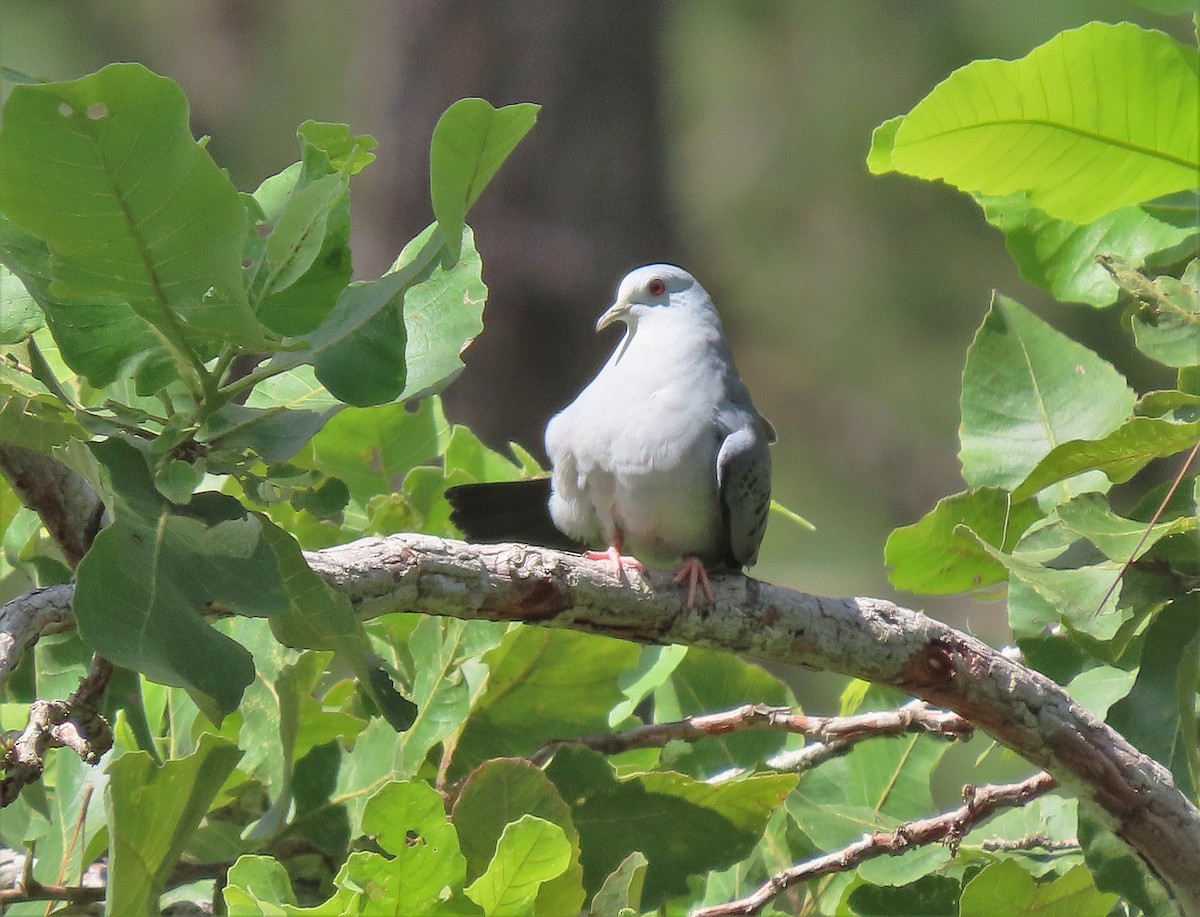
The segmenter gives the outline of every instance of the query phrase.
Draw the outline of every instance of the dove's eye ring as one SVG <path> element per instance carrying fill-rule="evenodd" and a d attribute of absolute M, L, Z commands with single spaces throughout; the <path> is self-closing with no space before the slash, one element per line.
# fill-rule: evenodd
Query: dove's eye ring
<path fill-rule="evenodd" d="M 654 278 L 649 281 L 647 285 L 648 292 L 654 296 L 662 296 L 666 291 L 666 284 L 661 278 Z"/>

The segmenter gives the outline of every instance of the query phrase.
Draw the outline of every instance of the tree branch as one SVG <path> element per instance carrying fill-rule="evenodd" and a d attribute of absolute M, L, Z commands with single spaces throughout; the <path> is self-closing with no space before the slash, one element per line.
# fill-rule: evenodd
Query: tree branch
<path fill-rule="evenodd" d="M 872 833 L 838 851 L 823 855 L 781 871 L 749 896 L 735 901 L 693 911 L 690 917 L 725 917 L 757 914 L 776 897 L 797 884 L 831 873 L 849 871 L 867 860 L 886 855 L 897 855 L 919 846 L 945 841 L 953 852 L 970 829 L 1000 808 L 1022 805 L 1053 788 L 1056 781 L 1047 773 L 1041 772 L 1019 783 L 978 787 L 967 786 L 964 790 L 965 804 L 957 809 L 928 818 L 902 824 L 893 831 Z"/>
<path fill-rule="evenodd" d="M 1050 774 L 1141 856 L 1187 914 L 1200 914 L 1200 812 L 1175 786 L 1170 772 L 1079 706 L 1060 686 L 968 635 L 888 601 L 871 598 L 832 599 L 796 592 L 738 575 L 713 576 L 716 602 L 689 609 L 666 572 L 618 583 L 607 566 L 566 553 L 520 545 L 476 545 L 424 535 L 398 534 L 305 553 L 308 564 L 334 588 L 348 596 L 363 619 L 393 612 L 412 612 L 563 627 L 651 644 L 677 643 L 720 648 L 768 662 L 798 663 L 891 686 L 956 713 Z"/>
<path fill-rule="evenodd" d="M 74 569 L 87 551 L 99 526 L 104 507 L 90 483 L 83 477 L 55 458 L 14 444 L 0 442 L 0 470 L 24 505 L 36 511 L 51 536 L 61 549 L 69 566 Z"/>
<path fill-rule="evenodd" d="M 612 733 L 599 733 L 548 742 L 530 756 L 531 762 L 541 767 L 563 745 L 574 744 L 583 745 L 606 755 L 618 754 L 636 748 L 661 747 L 672 741 L 694 742 L 706 738 L 747 730 L 772 730 L 801 734 L 824 745 L 837 741 L 842 752 L 857 742 L 871 737 L 900 735 L 909 732 L 932 732 L 948 738 L 967 740 L 974 733 L 972 724 L 955 714 L 933 709 L 921 701 L 914 701 L 898 709 L 849 716 L 819 717 L 794 713 L 790 708 L 748 704 L 728 711 L 687 717 L 679 721 L 643 725 Z"/>

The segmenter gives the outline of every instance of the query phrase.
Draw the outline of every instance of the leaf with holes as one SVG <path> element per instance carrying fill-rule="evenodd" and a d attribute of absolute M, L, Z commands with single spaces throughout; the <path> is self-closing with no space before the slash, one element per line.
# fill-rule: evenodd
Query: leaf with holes
<path fill-rule="evenodd" d="M 77 81 L 15 86 L 5 106 L 0 141 L 0 209 L 14 222 L 45 240 L 50 249 L 54 296 L 75 300 L 99 299 L 125 302 L 177 347 L 200 346 L 212 337 L 268 347 L 269 339 L 252 314 L 242 286 L 241 261 L 247 215 L 229 178 L 190 134 L 188 104 L 178 85 L 136 64 L 114 64 Z"/>

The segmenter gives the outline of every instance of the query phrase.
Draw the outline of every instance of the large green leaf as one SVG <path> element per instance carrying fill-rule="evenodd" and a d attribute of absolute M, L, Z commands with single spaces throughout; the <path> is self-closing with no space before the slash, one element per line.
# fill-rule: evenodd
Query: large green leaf
<path fill-rule="evenodd" d="M 488 292 L 482 280 L 482 265 L 471 228 L 464 225 L 459 255 L 449 263 L 439 260 L 405 298 L 403 318 L 406 338 L 405 361 L 407 368 L 406 384 L 399 400 L 415 399 L 440 391 L 456 377 L 463 368 L 461 353 L 483 328 L 482 313 Z M 422 250 L 428 239 L 436 240 L 437 224 L 426 229 L 407 246 L 390 270 L 395 271 L 411 254 Z"/>
<path fill-rule="evenodd" d="M 974 487 L 995 486 L 1013 491 L 1051 450 L 1065 442 L 1102 436 L 1117 428 L 1130 415 L 1136 397 L 1123 378 L 1110 364 L 1049 326 L 1016 302 L 997 294 L 968 352 L 961 399 L 960 458 L 965 480 Z M 1057 498 L 1071 495 L 1064 485 Z"/>
<path fill-rule="evenodd" d="M 207 733 L 201 737 L 194 755 L 158 766 L 145 752 L 124 753 L 108 766 L 110 780 L 105 799 L 109 822 L 109 850 L 107 903 L 106 912 L 116 914 L 150 913 L 159 911 L 158 898 L 164 882 L 176 865 L 189 836 L 209 809 L 209 805 L 243 753 L 231 743 Z"/>
<path fill-rule="evenodd" d="M 405 783 L 395 782 L 383 786 L 367 803 L 363 816 L 362 832 L 377 839 L 381 847 L 391 854 L 390 869 L 394 890 L 388 897 L 393 904 L 391 913 L 425 914 L 440 900 L 444 889 L 461 889 L 467 874 L 467 864 L 460 849 L 459 835 L 454 825 L 448 820 L 441 795 L 427 783 L 414 781 Z M 377 891 L 373 890 L 368 898 L 376 908 L 383 904 Z"/>
<path fill-rule="evenodd" d="M 313 462 L 321 471 L 338 477 L 348 485 L 353 498 L 364 506 L 371 497 L 400 490 L 405 475 L 415 467 L 432 460 L 444 447 L 446 421 L 432 398 L 421 400 L 415 412 L 398 403 L 367 408 L 348 408 L 329 421 L 313 439 Z"/>
<path fill-rule="evenodd" d="M 94 388 L 103 388 L 122 376 L 133 376 L 138 394 L 151 394 L 179 375 L 170 354 L 148 321 L 123 301 L 101 298 L 77 300 L 60 298 L 52 289 L 51 251 L 43 240 L 0 216 L 0 258 L 20 280 L 44 313 L 50 330 L 68 367 L 85 377 Z"/>
<path fill-rule="evenodd" d="M 1085 225 L 1055 219 L 1029 204 L 1028 193 L 1020 192 L 1003 197 L 979 196 L 978 200 L 988 221 L 1004 232 L 1006 245 L 1024 277 L 1064 301 L 1106 306 L 1116 301 L 1120 289 L 1109 274 L 1095 259 L 1099 254 L 1117 254 L 1139 265 L 1151 256 L 1195 239 L 1199 231 L 1196 226 L 1179 226 L 1160 218 L 1150 207 L 1130 206 L 1114 210 Z"/>
<path fill-rule="evenodd" d="M 975 590 L 1001 582 L 1007 578 L 1007 570 L 980 547 L 979 542 L 960 527 L 965 527 L 981 539 L 1005 551 L 1011 551 L 1022 533 L 1042 515 L 1032 501 L 1013 502 L 1009 494 L 1000 488 L 983 487 L 944 498 L 919 522 L 894 530 L 885 544 L 885 563 L 891 568 L 889 577 L 894 587 L 922 594 L 950 594 Z"/>
<path fill-rule="evenodd" d="M 249 652 L 202 620 L 201 611 L 213 602 L 243 615 L 264 616 L 284 611 L 288 603 L 276 556 L 264 535 L 264 520 L 246 511 L 236 499 L 216 492 L 199 493 L 185 506 L 174 505 L 159 495 L 141 453 L 121 440 L 109 440 L 90 447 L 100 465 L 101 489 L 114 522 L 100 532 L 78 568 L 74 609 L 81 635 L 92 648 L 115 662 L 162 683 L 184 687 L 213 702 L 205 712 L 216 718 L 237 708 L 244 689 L 255 676 Z"/>
<path fill-rule="evenodd" d="M 345 289 L 327 318 L 297 348 L 276 355 L 266 369 L 272 372 L 291 370 L 304 364 L 314 365 L 317 378 L 335 397 L 352 405 L 367 406 L 421 397 L 447 384 L 463 368 L 459 353 L 482 327 L 481 317 L 486 291 L 481 279 L 481 265 L 469 228 L 465 227 L 460 258 L 452 262 L 446 260 L 436 223 L 407 245 L 391 269 L 378 280 L 353 283 Z"/>
<path fill-rule="evenodd" d="M 53 293 L 64 298 L 125 301 L 177 347 L 185 346 L 191 327 L 204 339 L 211 336 L 251 343 L 266 343 L 265 332 L 254 319 L 242 287 L 241 261 L 246 211 L 228 177 L 190 133 L 188 104 L 179 86 L 137 64 L 113 64 L 78 81 L 15 86 L 6 105 L 0 139 L 0 207 L 11 220 L 46 240 L 52 255 Z"/>
<path fill-rule="evenodd" d="M 1190 423 L 1178 423 L 1156 417 L 1134 417 L 1111 432 L 1096 439 L 1081 438 L 1059 443 L 1029 471 L 1027 476 L 1013 491 L 1013 499 L 1022 499 L 1032 496 L 1053 483 L 1067 479 L 1086 471 L 1097 470 L 1103 472 L 1112 483 L 1117 484 L 1128 480 L 1154 459 L 1169 456 L 1191 448 L 1200 436 L 1200 419 Z"/>
<path fill-rule="evenodd" d="M 561 875 L 570 865 L 571 845 L 560 826 L 531 815 L 525 815 L 506 826 L 496 846 L 495 854 L 484 873 L 465 889 L 466 895 L 479 904 L 486 914 L 498 917 L 515 917 L 519 915 L 533 915 L 538 894 L 545 883 Z"/>
<path fill-rule="evenodd" d="M 453 811 L 453 819 L 462 839 L 462 848 L 467 860 L 467 878 L 473 880 L 487 869 L 506 826 L 526 815 L 536 816 L 560 827 L 571 847 L 569 864 L 560 874 L 545 882 L 537 892 L 533 913 L 545 917 L 578 913 L 584 900 L 583 874 L 579 859 L 579 835 L 572 821 L 571 812 L 553 784 L 540 769 L 521 759 L 501 758 L 486 762 L 473 772 L 463 785 Z"/>
<path fill-rule="evenodd" d="M 877 128 L 868 162 L 873 172 L 897 171 L 927 179 L 942 179 L 965 191 L 998 195 L 1028 190 L 1030 203 L 1055 218 L 1085 224 L 1110 211 L 1195 186 L 1200 163 L 1200 141 L 1194 128 L 1200 117 L 1200 84 L 1197 51 L 1161 33 L 1126 24 L 1093 23 L 1059 34 L 1018 61 L 977 60 L 954 72 L 903 117 Z"/>
<path fill-rule="evenodd" d="M 606 729 L 608 712 L 622 696 L 616 684 L 619 674 L 637 664 L 638 646 L 623 641 L 566 631 L 522 626 L 510 631 L 499 646 L 484 658 L 491 669 L 485 692 L 475 706 L 458 741 L 450 774 L 462 777 L 488 758 L 531 753 L 549 739 L 570 737 Z"/>
<path fill-rule="evenodd" d="M 430 186 L 433 209 L 444 239 L 449 241 L 452 255 L 456 257 L 464 220 L 467 212 L 517 144 L 534 125 L 540 106 L 530 103 L 518 103 L 496 109 L 483 99 L 467 97 L 451 105 L 441 117 L 433 131 L 430 150 Z"/>
<path fill-rule="evenodd" d="M 1041 917 L 1104 917 L 1117 902 L 1117 896 L 1097 891 L 1086 866 L 1080 865 L 1053 881 L 1040 885 L 1015 860 L 1005 860 L 987 866 L 964 885 L 959 911 L 960 917 L 1017 917 L 1021 915 L 1037 914 Z"/>
<path fill-rule="evenodd" d="M 652 909 L 671 896 L 687 892 L 686 877 L 733 865 L 750 854 L 770 819 L 796 781 L 795 774 L 758 775 L 708 784 L 675 772 L 650 772 L 618 780 L 608 762 L 591 750 L 570 746 L 559 749 L 546 771 L 572 809 L 574 823 L 580 835 L 586 889 L 593 894 L 613 870 L 634 851 L 641 851 L 650 862 L 641 906 Z"/>

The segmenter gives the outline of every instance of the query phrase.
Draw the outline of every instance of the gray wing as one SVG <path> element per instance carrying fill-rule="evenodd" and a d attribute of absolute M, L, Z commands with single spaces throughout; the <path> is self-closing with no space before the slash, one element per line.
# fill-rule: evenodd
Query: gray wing
<path fill-rule="evenodd" d="M 753 412 L 748 423 L 728 434 L 719 449 L 717 460 L 717 477 L 730 556 L 739 567 L 754 565 L 766 527 L 770 507 L 771 466 L 769 446 L 776 436 L 769 422 Z"/>

